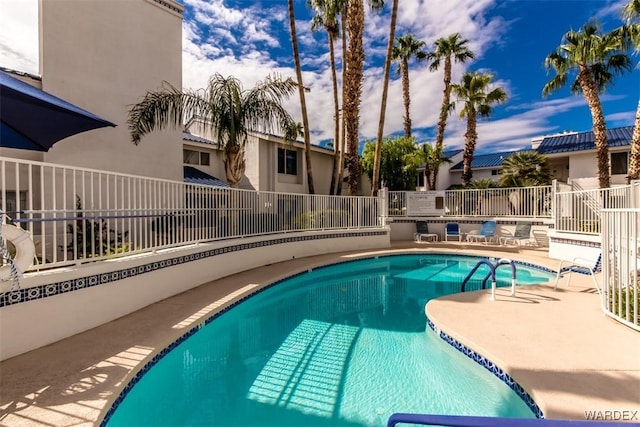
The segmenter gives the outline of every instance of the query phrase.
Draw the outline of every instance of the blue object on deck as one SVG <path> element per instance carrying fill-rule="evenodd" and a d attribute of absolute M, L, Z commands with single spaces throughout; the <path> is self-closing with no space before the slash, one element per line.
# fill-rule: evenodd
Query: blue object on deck
<path fill-rule="evenodd" d="M 460 231 L 459 224 L 454 222 L 452 223 L 447 223 L 445 226 L 445 241 L 448 241 L 448 238 L 451 237 L 457 238 L 460 242 L 462 239 L 462 234 Z"/>
<path fill-rule="evenodd" d="M 0 147 L 14 148 L 41 151 L 48 151 L 51 146 L 60 140 L 79 133 L 98 128 L 110 126 L 114 127 L 114 124 L 64 100 L 15 78 L 4 72 L 0 72 Z"/>
<path fill-rule="evenodd" d="M 464 416 L 442 415 L 414 414 L 394 413 L 388 420 L 387 427 L 394 427 L 399 423 L 432 426 L 459 427 L 538 427 L 543 426 L 566 427 L 627 427 L 632 426 L 639 427 L 640 423 L 631 423 L 612 421 L 592 421 L 576 420 L 542 419 L 509 418 L 497 417 Z"/>

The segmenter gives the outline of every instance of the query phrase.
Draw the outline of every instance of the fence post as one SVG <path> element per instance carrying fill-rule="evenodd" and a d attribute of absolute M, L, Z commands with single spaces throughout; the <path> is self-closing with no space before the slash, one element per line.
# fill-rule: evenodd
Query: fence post
<path fill-rule="evenodd" d="M 551 191 L 551 218 L 553 222 L 554 228 L 556 230 L 558 229 L 557 222 L 557 214 L 556 210 L 557 206 L 557 201 L 556 197 L 557 197 L 558 182 L 555 178 L 552 182 Z"/>
<path fill-rule="evenodd" d="M 378 196 L 378 200 L 379 208 L 378 206 L 379 218 L 379 223 L 381 226 L 385 226 L 387 221 L 388 215 L 388 196 L 389 198 L 388 190 L 385 186 L 379 190 Z"/>

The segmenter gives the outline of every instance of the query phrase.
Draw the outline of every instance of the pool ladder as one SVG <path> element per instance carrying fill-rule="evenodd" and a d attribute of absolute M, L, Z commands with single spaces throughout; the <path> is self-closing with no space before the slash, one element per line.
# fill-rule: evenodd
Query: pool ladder
<path fill-rule="evenodd" d="M 486 282 L 490 277 L 492 280 L 492 290 L 490 299 L 495 301 L 496 277 L 496 269 L 502 265 L 511 265 L 512 277 L 511 296 L 515 296 L 516 276 L 516 267 L 515 262 L 507 258 L 500 258 L 495 265 L 493 264 L 487 259 L 480 260 L 473 268 L 465 278 L 462 283 L 461 288 L 461 292 L 465 292 L 465 284 L 469 281 L 480 266 L 486 265 L 490 268 L 490 272 L 485 277 L 482 282 L 482 289 L 486 289 Z"/>

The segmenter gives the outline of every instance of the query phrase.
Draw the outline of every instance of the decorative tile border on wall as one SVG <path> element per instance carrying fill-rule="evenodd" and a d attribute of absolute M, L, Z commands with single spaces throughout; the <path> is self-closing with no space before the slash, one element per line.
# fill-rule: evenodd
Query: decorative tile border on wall
<path fill-rule="evenodd" d="M 601 248 L 601 243 L 597 242 L 584 241 L 580 240 L 570 239 L 565 238 L 551 237 L 549 242 L 555 243 L 571 245 L 597 248 Z"/>
<path fill-rule="evenodd" d="M 262 247 L 303 241 L 350 237 L 360 237 L 385 235 L 387 231 L 364 231 L 351 233 L 335 233 L 290 237 L 231 245 L 201 252 L 149 263 L 135 267 L 127 268 L 105 273 L 42 285 L 35 287 L 26 288 L 0 294 L 0 308 L 3 307 L 35 300 L 105 284 L 170 267 L 232 252 Z"/>
<path fill-rule="evenodd" d="M 531 410 L 535 414 L 536 418 L 544 418 L 543 412 L 535 402 L 528 392 L 501 368 L 485 357 L 471 349 L 437 328 L 435 324 L 427 318 L 427 324 L 430 329 L 446 342 L 471 359 L 485 368 L 503 382 L 519 396 Z"/>

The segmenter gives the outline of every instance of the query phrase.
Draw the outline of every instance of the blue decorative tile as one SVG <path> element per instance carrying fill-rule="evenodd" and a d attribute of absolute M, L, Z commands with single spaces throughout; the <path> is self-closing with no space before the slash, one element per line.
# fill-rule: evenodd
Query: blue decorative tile
<path fill-rule="evenodd" d="M 464 345 L 444 332 L 440 330 L 439 337 L 465 355 L 478 363 L 494 375 L 512 389 L 525 403 L 537 418 L 544 418 L 544 415 L 529 393 L 508 374 L 502 369 L 496 365 L 490 360 Z M 431 328 L 435 331 L 435 330 L 435 326 Z M 431 322 L 429 320 L 427 324 Z"/>
<path fill-rule="evenodd" d="M 102 284 L 106 284 L 129 277 L 133 277 L 138 275 L 187 262 L 195 261 L 226 253 L 236 252 L 241 250 L 287 243 L 320 239 L 329 239 L 337 237 L 353 237 L 385 235 L 387 231 L 363 231 L 355 233 L 313 235 L 282 238 L 271 240 L 266 240 L 250 243 L 237 244 L 209 250 L 193 254 L 160 261 L 103 274 L 77 278 L 72 281 L 47 284 L 28 289 L 39 289 L 39 298 L 50 297 L 61 293 L 70 292 Z M 0 295 L 0 307 L 29 301 L 26 291 L 12 296 L 6 293 Z"/>

